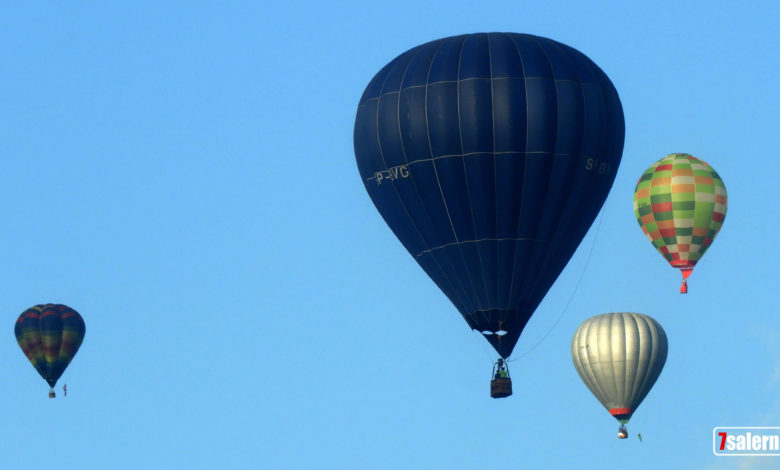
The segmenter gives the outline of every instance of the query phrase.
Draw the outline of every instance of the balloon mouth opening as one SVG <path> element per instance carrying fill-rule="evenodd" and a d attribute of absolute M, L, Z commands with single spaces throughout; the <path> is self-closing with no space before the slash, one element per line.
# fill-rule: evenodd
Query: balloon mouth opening
<path fill-rule="evenodd" d="M 494 335 L 494 334 L 498 336 L 503 336 L 507 334 L 508 332 L 505 330 L 499 330 L 495 332 L 487 330 L 485 330 L 481 332 L 481 333 L 486 336 Z"/>
<path fill-rule="evenodd" d="M 614 408 L 609 410 L 610 414 L 622 424 L 626 424 L 630 418 L 634 411 L 633 409 L 629 408 Z"/>
<path fill-rule="evenodd" d="M 676 268 L 692 270 L 694 268 L 695 264 L 688 260 L 674 260 L 670 262 L 671 266 Z"/>

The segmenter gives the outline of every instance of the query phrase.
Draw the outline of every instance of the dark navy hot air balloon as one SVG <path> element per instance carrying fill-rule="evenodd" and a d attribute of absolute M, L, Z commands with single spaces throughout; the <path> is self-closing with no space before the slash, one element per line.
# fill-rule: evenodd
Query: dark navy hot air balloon
<path fill-rule="evenodd" d="M 408 50 L 381 69 L 368 85 L 359 102 L 354 133 L 354 144 L 359 173 L 378 211 L 408 251 L 457 308 L 472 328 L 484 333 L 487 339 L 502 357 L 509 357 L 526 323 L 573 254 L 598 213 L 612 185 L 621 157 L 624 138 L 623 112 L 617 92 L 605 73 L 581 52 L 548 38 L 512 33 L 483 33 L 444 38 Z"/>

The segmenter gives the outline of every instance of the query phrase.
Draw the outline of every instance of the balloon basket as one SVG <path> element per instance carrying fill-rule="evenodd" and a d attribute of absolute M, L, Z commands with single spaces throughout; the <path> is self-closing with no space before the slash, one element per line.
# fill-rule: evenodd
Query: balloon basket
<path fill-rule="evenodd" d="M 48 395 L 49 398 L 55 398 L 56 396 L 54 389 L 50 389 Z"/>
<path fill-rule="evenodd" d="M 507 378 L 496 378 L 491 381 L 490 386 L 490 394 L 492 398 L 504 398 L 512 395 L 512 383 L 510 378 L 506 377 Z"/>

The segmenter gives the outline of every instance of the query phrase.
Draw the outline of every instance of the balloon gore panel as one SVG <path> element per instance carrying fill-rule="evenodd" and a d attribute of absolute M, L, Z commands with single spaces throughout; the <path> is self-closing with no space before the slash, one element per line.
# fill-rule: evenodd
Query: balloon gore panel
<path fill-rule="evenodd" d="M 15 325 L 15 335 L 19 346 L 41 376 L 53 387 L 75 355 L 83 340 L 85 333 L 85 324 L 79 313 L 67 306 L 58 304 L 41 304 L 30 308 L 23 312 L 18 318 Z"/>

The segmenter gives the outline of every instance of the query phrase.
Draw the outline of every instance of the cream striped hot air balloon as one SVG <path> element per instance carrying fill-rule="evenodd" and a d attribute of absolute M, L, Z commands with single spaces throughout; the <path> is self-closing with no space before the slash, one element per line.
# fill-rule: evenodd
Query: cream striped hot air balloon
<path fill-rule="evenodd" d="M 624 438 L 628 435 L 625 425 L 647 395 L 662 371 L 667 355 L 667 337 L 662 327 L 651 317 L 637 313 L 607 313 L 590 318 L 581 324 L 573 336 L 571 347 L 572 359 L 577 372 L 590 390 L 615 419 L 622 423 L 617 437 Z"/>

